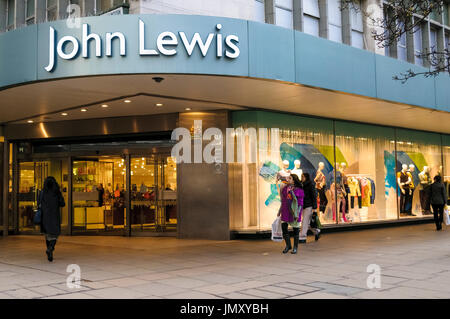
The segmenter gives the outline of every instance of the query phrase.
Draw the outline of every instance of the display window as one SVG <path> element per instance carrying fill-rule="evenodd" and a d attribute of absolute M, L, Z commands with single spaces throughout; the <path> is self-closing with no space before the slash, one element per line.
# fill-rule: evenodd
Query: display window
<path fill-rule="evenodd" d="M 422 216 L 431 215 L 430 203 L 427 189 L 433 181 L 434 176 L 443 174 L 441 146 L 441 136 L 438 134 L 428 133 L 402 129 L 397 129 L 396 154 L 396 176 L 399 212 L 401 218 L 422 217 Z"/>
<path fill-rule="evenodd" d="M 337 156 L 336 171 L 339 177 L 335 180 L 341 184 L 337 186 L 342 190 L 338 196 L 338 205 L 341 211 L 342 223 L 368 222 L 380 220 L 397 219 L 395 171 L 395 146 L 394 142 L 395 134 L 394 129 L 361 124 L 336 121 L 335 127 L 336 137 L 336 152 Z"/>

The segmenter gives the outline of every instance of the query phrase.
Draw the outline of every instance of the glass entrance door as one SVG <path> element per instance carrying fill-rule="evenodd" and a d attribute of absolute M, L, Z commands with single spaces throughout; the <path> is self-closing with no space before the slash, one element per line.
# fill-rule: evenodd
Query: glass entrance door
<path fill-rule="evenodd" d="M 100 156 L 93 158 L 80 158 L 73 161 L 72 191 L 73 207 L 72 228 L 74 232 L 123 232 L 126 224 L 126 166 L 124 158 L 116 156 Z"/>
<path fill-rule="evenodd" d="M 41 161 L 19 162 L 19 187 L 17 196 L 18 204 L 18 228 L 20 232 L 38 232 L 39 228 L 33 224 L 34 211 L 37 207 L 37 199 L 39 194 L 43 187 L 44 181 L 48 176 L 53 176 L 60 186 L 61 192 L 67 204 L 67 162 L 60 159 L 50 159 L 52 160 Z M 68 223 L 68 214 L 67 205 L 61 209 L 61 229 L 63 233 L 67 231 Z"/>
<path fill-rule="evenodd" d="M 177 203 L 176 190 L 177 186 L 176 177 L 176 163 L 171 157 L 164 155 L 141 156 L 140 157 L 134 156 L 131 159 L 131 210 L 130 214 L 132 231 L 150 231 L 159 232 L 176 231 L 177 219 Z"/>

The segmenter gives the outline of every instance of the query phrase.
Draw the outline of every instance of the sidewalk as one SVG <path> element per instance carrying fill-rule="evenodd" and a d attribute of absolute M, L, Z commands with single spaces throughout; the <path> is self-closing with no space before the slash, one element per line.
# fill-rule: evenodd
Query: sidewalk
<path fill-rule="evenodd" d="M 437 233 L 432 224 L 326 234 L 317 243 L 312 236 L 306 245 L 301 245 L 298 255 L 282 254 L 283 244 L 264 240 L 244 240 L 223 242 L 199 240 L 179 240 L 174 238 L 76 237 L 61 237 L 56 247 L 54 263 L 46 261 L 44 237 L 40 236 L 12 236 L 0 239 L 0 298 L 235 298 L 425 298 L 450 298 L 450 228 Z M 66 269 L 69 264 L 78 264 L 81 268 L 81 288 L 71 289 L 66 286 L 67 273 Z M 369 263 L 381 266 L 381 288 L 369 290 L 366 283 L 369 274 L 366 270 Z"/>

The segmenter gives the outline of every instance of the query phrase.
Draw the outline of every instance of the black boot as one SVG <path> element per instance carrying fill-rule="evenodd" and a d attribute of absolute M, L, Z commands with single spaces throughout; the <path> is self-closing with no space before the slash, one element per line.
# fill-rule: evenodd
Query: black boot
<path fill-rule="evenodd" d="M 53 252 L 55 248 L 56 242 L 56 240 L 53 240 L 49 241 L 49 246 L 47 256 L 48 254 L 48 261 L 52 262 L 53 260 Z"/>
<path fill-rule="evenodd" d="M 283 235 L 286 245 L 285 249 L 283 250 L 283 254 L 285 254 L 290 250 L 292 249 L 290 238 L 290 237 L 289 233 Z"/>
<path fill-rule="evenodd" d="M 49 258 L 50 251 L 49 249 L 50 245 L 50 241 L 46 240 L 46 250 L 47 258 Z"/>
<path fill-rule="evenodd" d="M 299 228 L 294 228 L 294 244 L 293 249 L 291 253 L 292 254 L 296 254 L 297 252 L 299 241 Z"/>

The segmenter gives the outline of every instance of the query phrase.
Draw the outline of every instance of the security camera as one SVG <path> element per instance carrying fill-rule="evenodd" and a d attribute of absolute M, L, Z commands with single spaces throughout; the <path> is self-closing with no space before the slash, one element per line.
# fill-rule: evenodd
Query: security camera
<path fill-rule="evenodd" d="M 164 79 L 165 78 L 159 77 L 153 77 L 153 80 L 158 83 L 161 83 Z"/>

